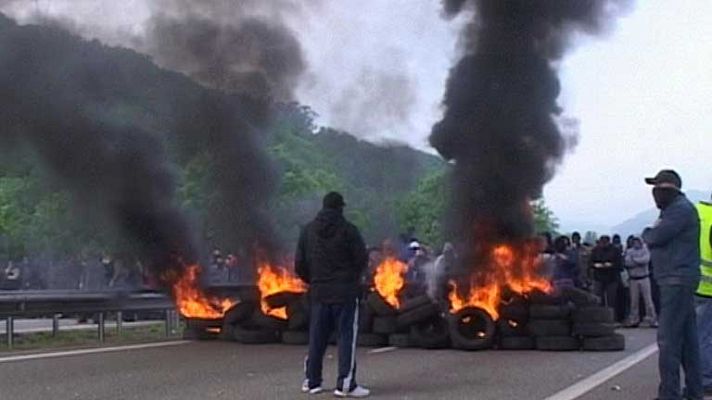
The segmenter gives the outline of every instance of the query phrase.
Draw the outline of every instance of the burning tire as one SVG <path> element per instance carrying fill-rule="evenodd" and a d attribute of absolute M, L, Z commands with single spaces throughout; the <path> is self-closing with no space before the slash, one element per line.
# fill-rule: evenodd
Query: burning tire
<path fill-rule="evenodd" d="M 219 338 L 222 331 L 222 321 L 217 319 L 186 318 L 186 327 L 183 332 L 183 338 L 187 340 L 211 340 Z"/>
<path fill-rule="evenodd" d="M 480 350 L 489 348 L 492 346 L 495 330 L 495 325 L 489 314 L 480 308 L 467 307 L 448 317 L 450 337 L 454 348 L 465 350 Z"/>
<path fill-rule="evenodd" d="M 227 311 L 223 319 L 223 325 L 234 325 L 241 322 L 245 321 L 252 316 L 256 309 L 256 303 L 252 302 L 240 302 Z"/>
<path fill-rule="evenodd" d="M 567 300 L 571 302 L 579 308 L 589 306 L 594 306 L 599 304 L 600 299 L 596 296 L 584 290 L 577 288 L 566 288 L 562 289 L 561 295 Z"/>
<path fill-rule="evenodd" d="M 404 348 L 411 347 L 413 346 L 412 340 L 408 334 L 397 333 L 389 335 L 388 342 L 389 346 Z"/>
<path fill-rule="evenodd" d="M 561 297 L 556 295 L 550 294 L 545 293 L 540 291 L 534 291 L 529 294 L 528 298 L 531 304 L 556 305 L 562 304 L 565 300 Z"/>
<path fill-rule="evenodd" d="M 536 337 L 536 349 L 546 351 L 570 351 L 579 350 L 580 346 L 580 343 L 578 339 L 570 336 L 545 336 L 541 337 Z"/>
<path fill-rule="evenodd" d="M 501 307 L 499 311 L 501 319 L 513 320 L 521 323 L 526 322 L 529 318 L 529 308 L 527 305 L 519 303 L 515 303 L 511 304 L 506 304 Z"/>
<path fill-rule="evenodd" d="M 425 295 L 420 296 L 416 297 L 403 301 L 400 308 L 400 312 L 403 313 L 416 309 L 429 304 L 433 304 L 433 302 L 429 296 Z"/>
<path fill-rule="evenodd" d="M 597 323 L 575 323 L 573 326 L 572 332 L 574 336 L 595 337 L 610 336 L 615 334 L 616 325 L 613 323 Z"/>
<path fill-rule="evenodd" d="M 395 333 L 398 329 L 396 317 L 392 316 L 376 316 L 373 321 L 373 333 L 377 334 L 388 335 Z"/>
<path fill-rule="evenodd" d="M 583 350 L 588 351 L 621 351 L 625 349 L 625 337 L 620 334 L 613 334 L 613 335 L 601 337 L 591 338 L 583 338 Z"/>
<path fill-rule="evenodd" d="M 378 316 L 392 316 L 397 314 L 397 310 L 387 303 L 385 299 L 375 292 L 372 292 L 368 297 L 367 304 L 374 313 Z"/>
<path fill-rule="evenodd" d="M 397 326 L 400 328 L 406 328 L 410 326 L 427 320 L 436 316 L 441 312 L 438 305 L 431 302 L 423 305 L 417 308 L 415 308 L 403 313 L 397 317 Z"/>
<path fill-rule="evenodd" d="M 384 346 L 388 343 L 388 339 L 385 336 L 376 334 L 359 334 L 357 338 L 357 345 L 361 347 L 377 347 Z"/>
<path fill-rule="evenodd" d="M 283 331 L 282 334 L 282 343 L 292 345 L 307 345 L 309 341 L 309 333 L 302 331 Z"/>
<path fill-rule="evenodd" d="M 449 323 L 443 318 L 438 316 L 427 321 L 411 326 L 409 335 L 414 346 L 427 349 L 440 349 L 450 347 L 450 340 Z"/>
<path fill-rule="evenodd" d="M 562 336 L 569 336 L 571 333 L 571 323 L 567 320 L 531 320 L 527 327 L 530 334 L 537 337 Z"/>
<path fill-rule="evenodd" d="M 530 307 L 529 312 L 529 316 L 533 319 L 564 319 L 569 318 L 571 312 L 571 308 L 568 304 L 564 305 L 551 305 L 535 304 Z"/>
<path fill-rule="evenodd" d="M 274 330 L 259 328 L 245 327 L 237 325 L 233 331 L 233 337 L 235 341 L 245 344 L 258 344 L 277 343 L 279 340 L 279 333 Z"/>
<path fill-rule="evenodd" d="M 499 345 L 499 349 L 504 350 L 532 350 L 536 348 L 536 342 L 534 338 L 527 336 L 513 336 L 509 337 L 502 337 Z"/>
<path fill-rule="evenodd" d="M 612 308 L 597 306 L 593 306 L 589 307 L 578 308 L 573 314 L 573 321 L 576 323 L 613 323 L 615 314 Z"/>
<path fill-rule="evenodd" d="M 529 333 L 525 324 L 525 323 L 511 319 L 500 318 L 496 323 L 497 331 L 498 335 L 503 338 L 510 337 L 524 337 L 529 336 Z"/>
<path fill-rule="evenodd" d="M 280 319 L 272 316 L 264 315 L 260 310 L 256 310 L 253 314 L 250 320 L 250 324 L 266 329 L 271 330 L 278 330 L 276 331 L 286 330 L 288 326 L 288 321 Z"/>
<path fill-rule="evenodd" d="M 289 306 L 289 305 L 300 301 L 300 299 L 304 296 L 302 293 L 286 292 L 280 292 L 268 296 L 264 298 L 264 300 L 270 308 L 279 308 Z"/>
<path fill-rule="evenodd" d="M 373 322 L 374 318 L 374 314 L 368 306 L 364 305 L 359 310 L 359 333 L 368 333 L 372 332 Z"/>

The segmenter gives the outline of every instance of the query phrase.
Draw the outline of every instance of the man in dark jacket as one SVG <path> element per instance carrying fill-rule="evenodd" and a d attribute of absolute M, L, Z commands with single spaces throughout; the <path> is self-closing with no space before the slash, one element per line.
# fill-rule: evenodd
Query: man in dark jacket
<path fill-rule="evenodd" d="M 620 283 L 620 272 L 622 269 L 622 255 L 617 247 L 612 244 L 609 236 L 604 235 L 600 238 L 599 242 L 591 252 L 591 256 L 589 260 L 591 269 L 593 271 L 594 287 L 595 294 L 601 298 L 602 305 L 614 308 L 617 303 L 617 297 L 618 287 Z M 623 317 L 617 316 L 618 320 Z"/>
<path fill-rule="evenodd" d="M 308 224 L 301 233 L 295 259 L 295 269 L 300 278 L 309 284 L 311 306 L 310 315 L 309 353 L 305 363 L 306 377 L 301 390 L 306 393 L 315 394 L 322 392 L 322 365 L 329 338 L 335 327 L 338 333 L 339 359 L 339 369 L 336 389 L 334 393 L 337 397 L 367 397 L 370 391 L 356 384 L 355 374 L 356 370 L 355 352 L 358 329 L 358 316 L 361 276 L 368 265 L 368 256 L 364 242 L 357 228 L 343 217 L 344 199 L 339 193 L 331 192 L 323 198 L 323 208 L 318 214 L 314 221 Z"/>
<path fill-rule="evenodd" d="M 700 223 L 695 207 L 681 191 L 682 183 L 678 174 L 671 170 L 662 170 L 653 178 L 647 178 L 646 183 L 654 185 L 653 194 L 657 207 L 662 211 L 654 226 L 644 229 L 643 238 L 651 252 L 652 263 L 655 269 L 654 277 L 660 288 L 660 308 L 658 335 L 660 384 L 658 397 L 662 400 L 677 400 L 682 399 L 680 391 L 680 367 L 684 368 L 686 388 L 683 397 L 690 400 L 703 400 L 703 395 L 698 338 L 697 334 L 694 295 L 700 281 L 700 256 L 699 239 Z"/>

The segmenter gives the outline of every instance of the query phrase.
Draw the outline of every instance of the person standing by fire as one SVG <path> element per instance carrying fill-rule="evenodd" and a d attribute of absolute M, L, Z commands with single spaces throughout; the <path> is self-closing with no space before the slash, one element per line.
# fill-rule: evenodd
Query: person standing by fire
<path fill-rule="evenodd" d="M 647 184 L 654 185 L 653 194 L 656 205 L 661 211 L 660 216 L 653 226 L 645 229 L 642 236 L 651 251 L 651 257 L 655 270 L 655 277 L 660 289 L 660 308 L 658 335 L 660 384 L 658 398 L 663 399 L 681 399 L 680 386 L 680 367 L 684 370 L 686 388 L 684 398 L 692 400 L 703 400 L 703 390 L 694 298 L 700 281 L 700 248 L 699 244 L 700 222 L 698 214 L 694 206 L 681 191 L 682 184 L 680 176 L 674 170 L 662 170 L 654 177 L 645 179 Z"/>
<path fill-rule="evenodd" d="M 355 379 L 356 369 L 355 351 L 358 332 L 358 314 L 361 291 L 361 277 L 368 264 L 368 256 L 365 244 L 358 229 L 344 218 L 343 209 L 346 205 L 341 194 L 331 191 L 323 198 L 323 207 L 314 220 L 303 229 L 300 236 L 295 258 L 295 271 L 302 280 L 309 284 L 310 310 L 309 353 L 305 361 L 306 378 L 302 386 L 302 393 L 317 394 L 322 392 L 322 373 L 323 359 L 328 343 L 329 338 L 335 328 L 338 333 L 339 360 L 337 384 L 334 395 L 338 397 L 349 397 L 360 398 L 369 396 L 370 391 L 357 384 Z"/>

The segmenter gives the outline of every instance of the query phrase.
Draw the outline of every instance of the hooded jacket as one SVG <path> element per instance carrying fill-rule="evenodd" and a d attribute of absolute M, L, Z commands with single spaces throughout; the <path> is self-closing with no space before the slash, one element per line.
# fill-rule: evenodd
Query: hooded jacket
<path fill-rule="evenodd" d="M 659 285 L 686 285 L 697 287 L 700 277 L 700 252 L 699 243 L 700 221 L 695 207 L 684 195 L 679 194 L 668 207 L 662 210 L 658 221 L 654 227 L 646 228 L 642 236 L 650 249 L 654 277 Z"/>
<path fill-rule="evenodd" d="M 361 277 L 368 264 L 368 255 L 364 242 L 358 229 L 344 218 L 341 210 L 325 208 L 320 211 L 315 219 L 303 229 L 300 236 L 295 259 L 295 270 L 299 277 L 310 285 L 310 295 L 313 300 L 325 303 L 339 303 L 349 301 L 360 295 L 360 285 Z"/>

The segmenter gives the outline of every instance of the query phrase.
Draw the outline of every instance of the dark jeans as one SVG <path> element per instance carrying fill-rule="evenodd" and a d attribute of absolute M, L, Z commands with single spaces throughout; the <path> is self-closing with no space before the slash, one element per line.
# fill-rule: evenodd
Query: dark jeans
<path fill-rule="evenodd" d="M 306 376 L 310 389 L 322 385 L 322 376 L 323 358 L 331 335 L 336 327 L 338 335 L 339 366 L 338 370 L 337 389 L 345 391 L 353 390 L 357 385 L 355 380 L 356 368 L 355 352 L 358 329 L 358 317 L 359 299 L 354 299 L 344 303 L 324 303 L 312 301 L 310 311 L 309 353 L 305 362 Z"/>
<path fill-rule="evenodd" d="M 691 400 L 703 400 L 703 393 L 695 308 L 695 288 L 683 285 L 660 285 L 660 309 L 658 335 L 660 384 L 658 398 L 662 400 L 678 400 L 682 399 L 680 392 L 680 369 L 681 365 L 685 374 L 685 398 Z"/>
<path fill-rule="evenodd" d="M 601 298 L 601 305 L 616 309 L 617 303 L 618 294 L 619 282 L 614 280 L 615 281 L 594 281 L 594 290 L 595 294 Z M 618 315 L 615 316 L 618 318 Z"/>
<path fill-rule="evenodd" d="M 700 344 L 700 353 L 701 365 L 702 383 L 705 388 L 712 388 L 712 298 L 704 297 L 698 297 L 696 304 L 696 314 L 698 326 L 698 337 Z"/>

